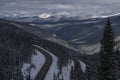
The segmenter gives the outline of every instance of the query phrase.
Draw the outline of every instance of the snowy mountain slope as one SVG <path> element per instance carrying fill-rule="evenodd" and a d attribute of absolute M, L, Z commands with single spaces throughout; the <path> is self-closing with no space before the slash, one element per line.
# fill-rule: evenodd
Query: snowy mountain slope
<path fill-rule="evenodd" d="M 39 17 L 40 18 L 45 19 L 51 17 L 51 15 L 47 13 L 42 13 L 44 14 L 40 14 Z"/>
<path fill-rule="evenodd" d="M 52 55 L 54 54 L 50 52 L 38 46 L 36 46 L 42 49 L 46 52 L 51 55 L 53 60 L 52 61 L 51 67 L 50 67 L 44 80 L 49 80 L 49 79 L 53 80 L 54 74 L 57 74 L 55 75 L 59 74 L 58 63 L 57 65 L 58 61 L 58 58 L 54 55 Z M 65 80 L 70 80 L 70 74 L 71 66 L 75 66 L 74 65 L 73 61 L 71 64 L 70 62 L 68 67 L 63 67 L 63 71 L 62 69 L 63 73 L 60 75 L 59 76 L 60 79 L 62 75 Z"/>
<path fill-rule="evenodd" d="M 36 46 L 43 50 L 47 53 L 51 55 L 52 57 L 52 63 L 48 71 L 44 80 L 50 80 L 48 79 L 54 80 L 52 79 L 56 77 L 58 79 L 70 80 L 70 76 L 71 68 L 75 66 L 74 61 L 73 60 L 69 60 L 69 61 L 68 65 L 62 67 L 62 73 L 60 73 L 60 71 L 58 67 L 58 58 L 54 55 L 52 55 L 54 54 L 45 49 L 36 45 L 33 46 Z M 82 71 L 85 73 L 86 68 L 85 70 L 86 67 L 86 64 L 84 62 L 80 61 L 80 65 L 82 69 Z"/>

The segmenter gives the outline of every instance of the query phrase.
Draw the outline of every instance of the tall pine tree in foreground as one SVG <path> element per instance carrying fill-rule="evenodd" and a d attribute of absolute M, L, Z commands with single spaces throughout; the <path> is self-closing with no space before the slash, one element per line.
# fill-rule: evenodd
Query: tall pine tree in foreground
<path fill-rule="evenodd" d="M 108 19 L 106 24 L 104 28 L 103 37 L 101 41 L 101 51 L 100 55 L 101 59 L 101 65 L 100 70 L 101 68 L 100 72 L 101 70 L 100 75 L 100 79 L 98 80 L 117 80 L 116 77 L 116 65 L 117 67 L 116 62 L 115 60 L 116 56 L 114 49 L 115 43 L 114 39 L 114 35 L 111 25 L 110 20 Z"/>

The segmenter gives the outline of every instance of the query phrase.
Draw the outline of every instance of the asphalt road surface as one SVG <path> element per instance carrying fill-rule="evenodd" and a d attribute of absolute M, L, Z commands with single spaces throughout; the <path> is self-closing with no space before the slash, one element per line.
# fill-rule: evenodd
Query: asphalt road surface
<path fill-rule="evenodd" d="M 50 54 L 48 53 L 43 49 L 39 47 L 34 45 L 34 47 L 44 55 L 46 60 L 44 64 L 41 69 L 37 75 L 34 80 L 44 80 L 45 77 L 52 63 L 52 58 Z"/>

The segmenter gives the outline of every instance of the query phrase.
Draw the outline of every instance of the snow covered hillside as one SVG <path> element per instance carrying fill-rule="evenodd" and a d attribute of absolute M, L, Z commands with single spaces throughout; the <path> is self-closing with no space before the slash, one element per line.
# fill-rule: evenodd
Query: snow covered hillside
<path fill-rule="evenodd" d="M 22 69 L 21 70 L 22 72 L 24 77 L 24 80 L 26 80 L 26 77 L 29 76 L 29 69 L 30 69 L 30 75 L 33 80 L 35 77 L 38 74 L 39 71 L 42 67 L 45 61 L 45 58 L 44 55 L 40 52 L 38 50 L 35 50 L 37 54 L 33 55 L 31 59 L 31 63 L 24 63 Z M 31 68 L 31 69 L 30 68 Z"/>
<path fill-rule="evenodd" d="M 69 61 L 68 65 L 63 67 L 62 69 L 62 73 L 60 75 L 60 70 L 58 68 L 58 58 L 52 53 L 38 46 L 40 48 L 47 52 L 47 53 L 51 55 L 53 60 L 51 61 L 53 61 L 49 70 L 48 71 L 47 76 L 46 74 L 45 80 L 50 80 L 48 79 L 53 80 L 54 78 L 55 77 L 58 79 L 70 80 L 70 75 L 71 67 L 74 66 L 74 61 L 72 60 Z M 57 76 L 56 77 L 56 75 L 57 75 Z"/>
<path fill-rule="evenodd" d="M 52 57 L 52 63 L 46 75 L 44 80 L 54 80 L 55 78 L 58 79 L 70 80 L 70 74 L 72 67 L 76 66 L 75 65 L 73 60 L 69 60 L 68 64 L 67 65 L 62 67 L 62 69 L 61 74 L 59 69 L 58 66 L 58 58 L 52 53 L 36 45 L 33 46 L 36 46 L 43 50 L 47 53 L 51 55 Z M 30 76 L 33 80 L 34 79 L 42 67 L 45 62 L 45 58 L 43 54 L 37 50 L 35 50 L 37 54 L 32 56 L 31 61 L 31 63 L 24 63 L 22 69 L 21 68 L 24 78 L 24 80 L 26 80 L 26 79 L 29 75 L 29 69 L 30 71 Z M 86 67 L 86 64 L 81 61 L 80 60 L 80 65 L 82 69 L 82 70 L 85 74 Z"/>
<path fill-rule="evenodd" d="M 86 69 L 86 64 L 84 62 L 80 61 L 78 62 L 80 62 L 80 66 L 81 66 L 83 72 L 85 73 Z"/>

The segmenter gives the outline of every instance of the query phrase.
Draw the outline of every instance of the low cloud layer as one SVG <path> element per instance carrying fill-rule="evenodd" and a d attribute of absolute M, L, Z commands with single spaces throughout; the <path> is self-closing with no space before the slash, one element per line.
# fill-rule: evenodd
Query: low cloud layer
<path fill-rule="evenodd" d="M 120 11 L 120 0 L 94 0 L 96 1 L 92 0 L 0 0 L 0 15 L 9 14 L 19 14 L 17 13 L 24 14 L 29 14 L 34 15 L 32 14 L 37 14 L 45 12 L 59 12 L 63 11 L 70 12 L 80 12 L 84 14 L 90 14 L 88 13 L 97 14 L 95 13 L 99 14 L 103 14 L 105 12 L 106 12 L 105 14 L 112 14 L 119 13 Z"/>

